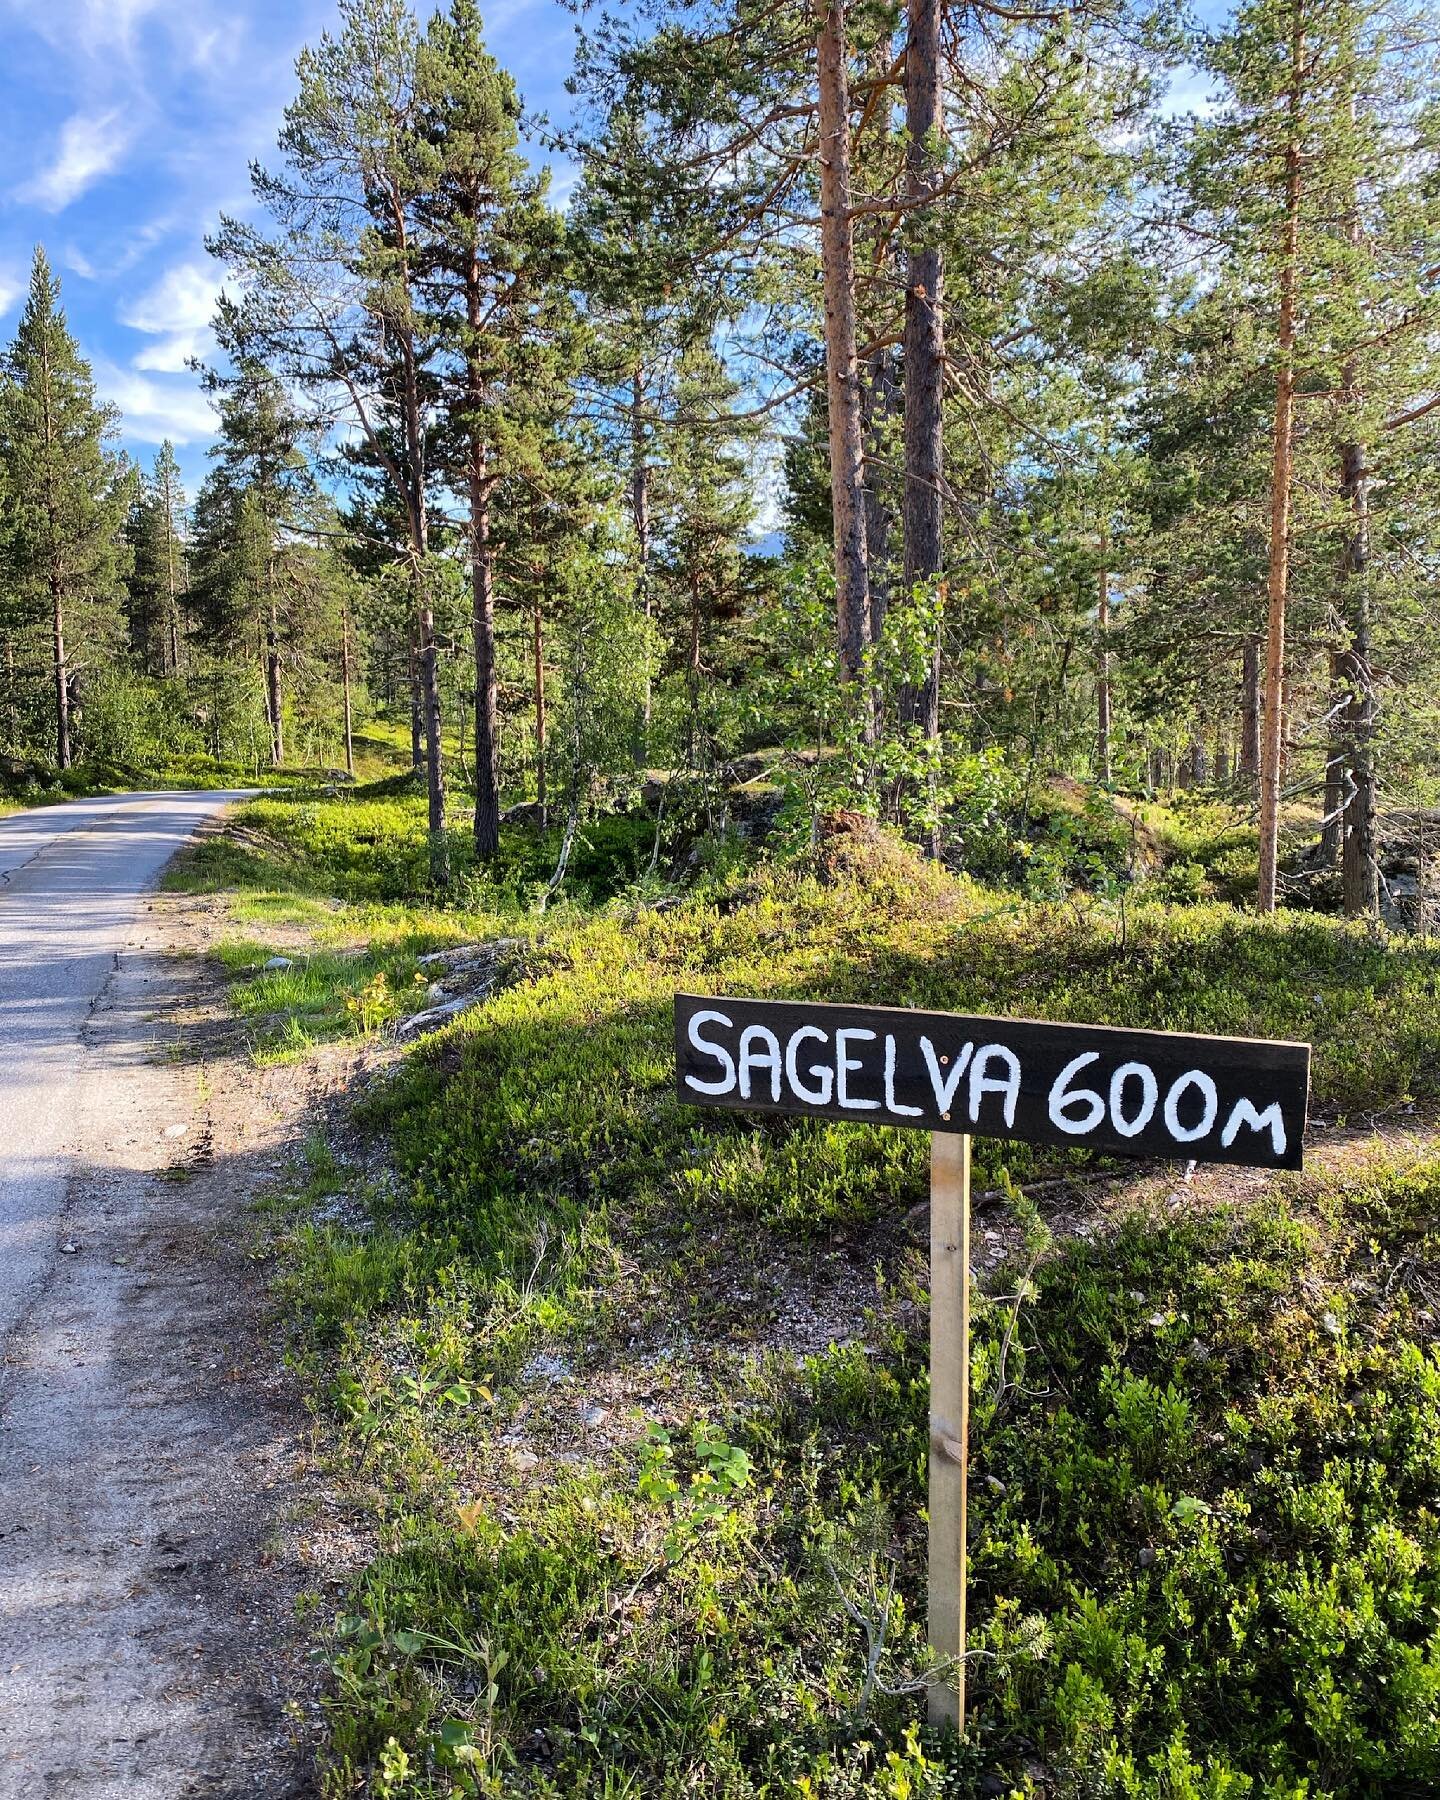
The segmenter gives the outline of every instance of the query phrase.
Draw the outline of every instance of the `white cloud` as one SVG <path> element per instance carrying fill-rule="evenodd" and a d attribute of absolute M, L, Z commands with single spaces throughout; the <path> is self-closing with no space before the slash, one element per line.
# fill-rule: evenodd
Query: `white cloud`
<path fill-rule="evenodd" d="M 120 161 L 133 138 L 133 130 L 118 107 L 94 117 L 87 113 L 75 113 L 62 126 L 58 150 L 52 163 L 18 191 L 16 198 L 55 213 L 62 210 Z"/>
<path fill-rule="evenodd" d="M 0 317 L 4 317 L 11 309 L 26 290 L 27 282 L 17 265 L 0 265 Z"/>
<path fill-rule="evenodd" d="M 121 410 L 123 432 L 132 439 L 158 444 L 167 438 L 178 445 L 211 440 L 215 430 L 215 416 L 206 397 L 193 382 L 160 381 L 107 362 L 97 361 L 93 368 L 98 392 Z"/>
<path fill-rule="evenodd" d="M 132 361 L 135 369 L 163 372 L 182 372 L 191 358 L 205 354 L 213 342 L 208 328 L 215 309 L 216 290 L 210 265 L 190 260 L 170 267 L 148 290 L 120 307 L 119 321 L 158 340 L 142 349 Z"/>

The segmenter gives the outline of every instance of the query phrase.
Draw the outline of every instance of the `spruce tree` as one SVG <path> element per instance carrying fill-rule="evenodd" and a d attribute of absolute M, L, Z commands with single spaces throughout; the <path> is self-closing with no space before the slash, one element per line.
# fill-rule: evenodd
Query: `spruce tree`
<path fill-rule="evenodd" d="M 121 535 L 130 493 L 125 466 L 110 447 L 117 421 L 114 410 L 97 402 L 91 370 L 70 333 L 59 305 L 59 285 L 40 246 L 34 255 L 28 300 L 6 360 L 0 399 L 0 459 L 6 467 L 8 495 L 3 527 L 5 566 L 17 636 L 40 662 L 42 641 L 48 634 L 48 681 L 53 698 L 54 744 L 58 766 L 70 767 L 73 749 L 72 718 L 77 681 L 114 645 L 119 629 L 117 605 L 125 559 Z"/>

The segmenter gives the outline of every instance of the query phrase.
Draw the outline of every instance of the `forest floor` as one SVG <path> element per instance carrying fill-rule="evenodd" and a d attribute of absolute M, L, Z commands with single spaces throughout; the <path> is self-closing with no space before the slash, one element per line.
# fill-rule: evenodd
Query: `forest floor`
<path fill-rule="evenodd" d="M 377 795 L 258 803 L 175 875 L 211 909 L 211 959 L 258 1078 L 293 1082 L 311 1105 L 285 1168 L 268 1172 L 256 1228 L 300 1387 L 314 1411 L 322 1507 L 299 1605 L 323 1664 L 316 1783 L 324 1794 L 856 1796 L 1418 1796 L 1440 1783 L 1440 947 L 1295 913 L 1271 923 L 1218 904 L 1030 902 L 927 871 L 879 842 L 805 872 L 752 867 L 671 896 L 615 891 L 539 917 L 482 882 L 447 909 L 403 897 L 424 849 L 416 800 Z M 972 1503 L 972 1723 L 963 1744 L 922 1727 L 926 1272 L 925 1144 L 918 1134 L 688 1114 L 671 1095 L 670 996 L 694 980 L 706 987 L 1313 1040 L 1312 1132 L 1303 1176 L 1097 1161 L 978 1141 Z M 397 1040 L 397 1022 L 445 997 L 435 951 L 488 943 L 481 1003 L 417 1046 Z"/>

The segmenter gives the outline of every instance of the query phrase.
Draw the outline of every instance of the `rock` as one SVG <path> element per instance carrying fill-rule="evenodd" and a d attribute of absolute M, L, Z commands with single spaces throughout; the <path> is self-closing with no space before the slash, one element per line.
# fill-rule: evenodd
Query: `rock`
<path fill-rule="evenodd" d="M 448 970 L 458 970 L 495 962 L 506 953 L 520 947 L 521 940 L 513 938 L 499 938 L 480 942 L 458 945 L 417 957 L 417 964 L 422 968 L 440 968 Z"/>
<path fill-rule="evenodd" d="M 262 964 L 262 971 L 281 971 L 290 969 L 293 965 L 292 959 L 279 955 L 273 955 Z"/>
<path fill-rule="evenodd" d="M 524 1449 L 516 1449 L 512 1454 L 512 1460 L 516 1468 L 523 1471 L 536 1467 L 540 1461 L 539 1456 L 530 1450 Z"/>
<path fill-rule="evenodd" d="M 604 1423 L 610 1415 L 610 1409 L 593 1403 L 582 1408 L 580 1415 L 581 1422 L 588 1427 L 596 1427 Z"/>
<path fill-rule="evenodd" d="M 438 1029 L 486 998 L 484 992 L 458 997 L 414 1015 L 400 1022 L 395 1029 L 395 1036 L 401 1040 Z"/>
<path fill-rule="evenodd" d="M 70 1255 L 77 1254 L 80 1248 L 79 1244 L 73 1240 L 67 1240 L 60 1245 L 60 1253 Z"/>
<path fill-rule="evenodd" d="M 1145 1546 L 1138 1552 L 1138 1561 L 1141 1567 L 1146 1568 L 1153 1566 L 1158 1555 L 1152 1546 Z"/>
<path fill-rule="evenodd" d="M 184 1123 L 176 1123 L 165 1128 L 163 1135 L 167 1138 L 173 1139 L 183 1137 L 189 1129 L 188 1125 Z"/>

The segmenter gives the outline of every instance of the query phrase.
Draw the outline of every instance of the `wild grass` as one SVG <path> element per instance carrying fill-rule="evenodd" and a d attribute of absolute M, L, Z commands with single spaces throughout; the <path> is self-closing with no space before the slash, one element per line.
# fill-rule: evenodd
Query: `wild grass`
<path fill-rule="evenodd" d="M 389 1144 L 398 1184 L 376 1192 L 317 1151 L 310 1207 L 284 1216 L 283 1300 L 337 1433 L 337 1461 L 383 1543 L 331 1628 L 326 1794 L 849 1796 L 1420 1796 L 1440 1784 L 1440 1238 L 1440 1161 L 1381 1154 L 1336 1177 L 1277 1180 L 1248 1204 L 1191 1208 L 1174 1178 L 1084 1237 L 1053 1240 L 1025 1208 L 1026 1246 L 988 1276 L 975 1318 L 970 1732 L 963 1744 L 923 1728 L 926 1268 L 899 1220 L 926 1192 L 921 1135 L 694 1113 L 673 1097 L 670 1004 L 676 989 L 864 1001 L 1314 1040 L 1314 1112 L 1332 1125 L 1402 1117 L 1440 1089 L 1440 950 L 1305 914 L 1261 920 L 1228 906 L 1092 898 L 1039 906 L 884 856 L 817 880 L 802 869 L 758 869 L 664 911 L 624 899 L 533 924 L 525 978 L 419 1049 L 361 1115 Z M 305 1030 L 374 967 L 403 968 L 449 917 L 375 899 L 347 850 L 311 925 L 328 942 L 366 922 L 364 956 L 316 949 L 317 970 L 259 986 L 263 932 L 227 952 L 250 1003 Z M 978 1143 L 978 1185 L 1024 1182 L 1058 1166 L 1025 1146 Z M 830 1281 L 834 1341 L 797 1344 L 791 1284 L 815 1303 Z M 305 876 L 318 903 L 331 867 L 318 849 Z M 585 1423 L 597 1394 L 614 1409 L 606 1424 Z"/>

